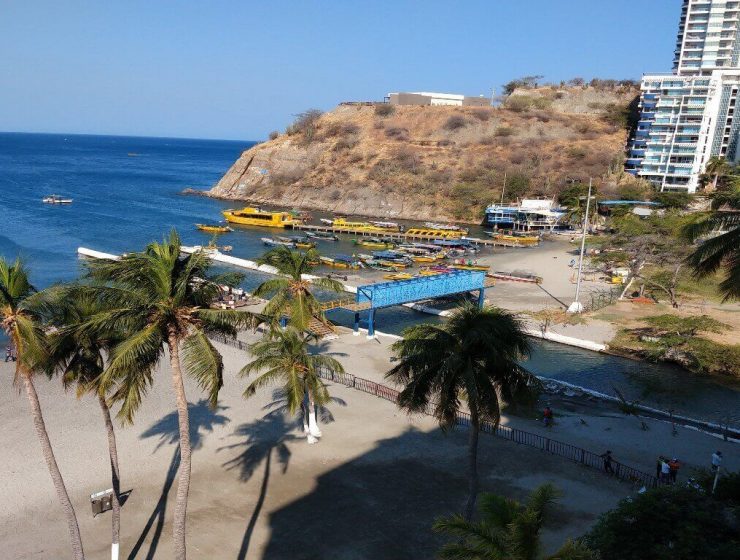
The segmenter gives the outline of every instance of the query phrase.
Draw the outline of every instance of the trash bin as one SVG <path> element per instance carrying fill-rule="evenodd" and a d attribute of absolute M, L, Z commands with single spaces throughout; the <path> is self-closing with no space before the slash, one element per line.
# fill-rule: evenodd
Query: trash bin
<path fill-rule="evenodd" d="M 112 509 L 112 501 L 113 489 L 110 489 L 91 494 L 90 496 L 92 512 L 94 517 L 98 514 L 103 513 Z"/>

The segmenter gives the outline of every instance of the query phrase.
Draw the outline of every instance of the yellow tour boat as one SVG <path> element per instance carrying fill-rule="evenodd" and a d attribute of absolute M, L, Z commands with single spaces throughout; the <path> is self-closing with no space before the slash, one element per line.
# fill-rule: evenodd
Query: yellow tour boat
<path fill-rule="evenodd" d="M 490 266 L 486 265 L 479 264 L 476 262 L 469 262 L 457 262 L 449 265 L 450 268 L 459 270 L 480 271 L 485 271 L 489 270 Z"/>
<path fill-rule="evenodd" d="M 337 218 L 332 221 L 332 228 L 341 229 L 361 232 L 382 233 L 395 232 L 400 231 L 398 227 L 393 228 L 383 227 L 367 222 L 356 222 L 348 221 L 344 218 Z"/>
<path fill-rule="evenodd" d="M 224 233 L 231 232 L 234 230 L 227 226 L 214 225 L 206 224 L 195 224 L 197 229 L 201 231 L 212 233 Z"/>
<path fill-rule="evenodd" d="M 417 237 L 435 239 L 457 239 L 465 236 L 465 232 L 461 230 L 443 230 L 427 228 L 410 228 L 404 233 L 409 237 Z"/>
<path fill-rule="evenodd" d="M 276 211 L 278 212 L 267 211 L 252 207 L 246 207 L 240 210 L 230 209 L 223 212 L 224 216 L 228 222 L 236 224 L 280 228 L 291 227 L 296 224 L 301 224 L 302 220 L 287 212 Z"/>

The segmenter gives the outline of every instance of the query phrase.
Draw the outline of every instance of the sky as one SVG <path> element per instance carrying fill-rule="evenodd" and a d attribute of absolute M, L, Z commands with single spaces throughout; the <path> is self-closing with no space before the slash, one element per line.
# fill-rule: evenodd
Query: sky
<path fill-rule="evenodd" d="M 554 82 L 574 77 L 639 78 L 643 72 L 670 72 L 681 0 L 409 0 L 379 1 L 261 0 L 155 1 L 0 0 L 0 131 L 78 133 L 253 140 L 265 139 L 271 130 L 283 130 L 296 114 L 311 107 L 327 110 L 346 100 L 381 100 L 390 91 L 435 91 L 486 96 L 511 79 L 524 75 L 542 75 Z"/>

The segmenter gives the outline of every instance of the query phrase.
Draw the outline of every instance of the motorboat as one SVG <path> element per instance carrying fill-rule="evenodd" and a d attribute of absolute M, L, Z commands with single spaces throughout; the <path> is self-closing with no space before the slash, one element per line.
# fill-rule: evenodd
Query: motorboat
<path fill-rule="evenodd" d="M 339 237 L 331 233 L 323 232 L 317 232 L 305 231 L 305 236 L 311 239 L 322 241 L 335 241 L 333 242 L 339 241 Z"/>
<path fill-rule="evenodd" d="M 46 196 L 42 198 L 42 202 L 48 204 L 71 204 L 74 200 L 70 198 L 64 198 L 59 195 L 52 194 Z"/>
<path fill-rule="evenodd" d="M 224 233 L 231 232 L 234 230 L 227 226 L 207 224 L 195 224 L 196 228 L 201 231 L 212 233 Z"/>

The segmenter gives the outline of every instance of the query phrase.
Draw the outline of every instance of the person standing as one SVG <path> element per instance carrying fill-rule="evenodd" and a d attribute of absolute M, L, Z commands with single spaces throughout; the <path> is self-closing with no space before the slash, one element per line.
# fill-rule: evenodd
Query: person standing
<path fill-rule="evenodd" d="M 718 450 L 712 454 L 711 463 L 712 464 L 711 468 L 712 472 L 718 471 L 720 467 L 722 462 L 723 456 L 721 451 Z"/>
<path fill-rule="evenodd" d="M 9 344 L 6 348 L 5 361 L 6 363 L 11 360 L 12 356 L 11 346 Z"/>
<path fill-rule="evenodd" d="M 614 470 L 612 465 L 613 459 L 611 450 L 607 450 L 606 452 L 600 456 L 603 460 L 604 469 L 606 473 L 614 474 Z"/>
<path fill-rule="evenodd" d="M 663 461 L 661 465 L 661 482 L 666 483 L 666 484 L 670 482 L 670 467 L 668 463 L 669 462 Z"/>
<path fill-rule="evenodd" d="M 673 457 L 671 461 L 668 464 L 670 472 L 669 475 L 671 483 L 675 484 L 677 480 L 677 475 L 681 465 L 677 458 Z"/>
<path fill-rule="evenodd" d="M 543 412 L 543 420 L 545 427 L 549 427 L 552 425 L 553 421 L 553 412 L 550 406 L 546 406 Z"/>

